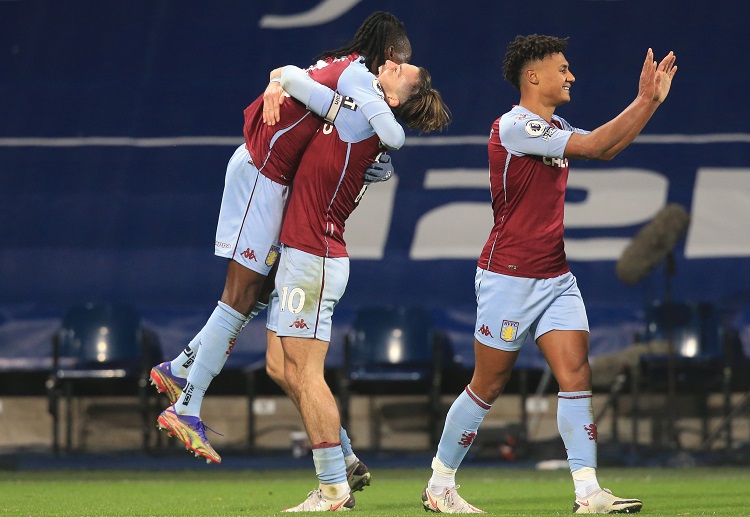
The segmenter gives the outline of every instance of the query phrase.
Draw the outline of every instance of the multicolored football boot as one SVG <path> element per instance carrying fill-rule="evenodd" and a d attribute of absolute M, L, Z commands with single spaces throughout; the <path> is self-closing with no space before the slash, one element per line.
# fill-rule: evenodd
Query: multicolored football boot
<path fill-rule="evenodd" d="M 175 404 L 179 398 L 186 384 L 187 380 L 173 374 L 171 370 L 171 362 L 167 361 L 159 364 L 153 367 L 150 372 L 150 383 L 156 387 L 158 393 L 165 393 L 168 397 L 171 404 Z"/>
<path fill-rule="evenodd" d="M 166 431 L 168 435 L 176 438 L 183 442 L 187 450 L 192 451 L 196 457 L 203 457 L 209 463 L 221 463 L 221 458 L 216 452 L 210 444 L 205 434 L 205 426 L 199 417 L 182 415 L 177 414 L 173 404 L 159 415 L 157 422 L 158 428 Z"/>

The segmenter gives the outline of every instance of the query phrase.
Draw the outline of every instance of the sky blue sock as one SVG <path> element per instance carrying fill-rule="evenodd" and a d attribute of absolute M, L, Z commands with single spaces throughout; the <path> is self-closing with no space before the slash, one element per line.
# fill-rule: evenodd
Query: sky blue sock
<path fill-rule="evenodd" d="M 191 367 L 195 359 L 195 357 L 200 346 L 200 333 L 197 333 L 183 351 L 176 358 L 171 361 L 171 372 L 175 375 L 182 378 L 187 378 Z"/>
<path fill-rule="evenodd" d="M 354 453 L 351 445 L 351 441 L 348 435 L 346 430 L 341 426 L 340 433 L 341 446 L 343 453 L 344 457 L 353 455 Z"/>
<path fill-rule="evenodd" d="M 199 416 L 204 396 L 213 378 L 220 372 L 233 348 L 236 338 L 247 318 L 220 300 L 204 327 L 199 334 L 201 343 L 189 372 L 185 389 L 175 405 L 178 414 Z"/>
<path fill-rule="evenodd" d="M 447 414 L 444 429 L 438 446 L 437 457 L 445 466 L 454 469 L 458 468 L 475 438 L 478 428 L 491 406 L 480 399 L 467 386 L 454 402 Z"/>
<path fill-rule="evenodd" d="M 578 392 L 558 392 L 558 410 L 557 414 L 558 428 L 566 448 L 571 472 L 586 467 L 597 468 L 597 428 L 594 422 L 592 406 L 592 391 L 580 391 Z"/>
<path fill-rule="evenodd" d="M 312 452 L 317 476 L 321 484 L 330 485 L 347 482 L 344 455 L 340 444 L 330 444 L 326 443 L 313 446 Z"/>

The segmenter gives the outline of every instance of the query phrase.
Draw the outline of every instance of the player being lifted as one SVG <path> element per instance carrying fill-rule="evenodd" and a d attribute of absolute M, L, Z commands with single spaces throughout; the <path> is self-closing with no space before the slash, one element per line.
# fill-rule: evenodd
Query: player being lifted
<path fill-rule="evenodd" d="M 254 101 L 245 111 L 244 144 L 238 147 L 228 164 L 216 239 L 215 255 L 229 259 L 225 287 L 220 301 L 206 324 L 179 356 L 152 369 L 151 378 L 159 391 L 167 394 L 172 405 L 159 416 L 159 426 L 182 441 L 189 450 L 211 462 L 218 463 L 222 460 L 208 441 L 200 412 L 204 395 L 212 379 L 221 371 L 239 333 L 249 320 L 266 307 L 268 296 L 273 287 L 273 268 L 280 250 L 278 239 L 290 187 L 305 148 L 323 122 L 322 118 L 313 115 L 299 102 L 287 102 L 279 106 L 275 81 L 269 85 L 267 93 Z M 363 57 L 369 70 L 375 71 L 389 59 L 400 63 L 411 59 L 411 47 L 402 22 L 390 13 L 376 11 L 364 21 L 351 41 L 340 48 L 322 53 L 321 58 L 328 66 L 317 66 L 309 72 L 315 80 L 330 87 L 336 87 L 339 77 L 348 66 Z M 340 437 L 347 459 L 347 476 L 354 491 L 369 483 L 370 474 L 353 452 L 346 431 L 341 428 Z M 276 341 L 269 340 L 267 351 L 267 373 L 287 392 L 281 346 Z M 371 170 L 370 181 L 376 181 L 389 172 L 385 163 L 380 170 Z M 273 113 L 278 124 L 269 127 L 263 120 Z M 268 336 L 276 338 L 269 330 Z"/>

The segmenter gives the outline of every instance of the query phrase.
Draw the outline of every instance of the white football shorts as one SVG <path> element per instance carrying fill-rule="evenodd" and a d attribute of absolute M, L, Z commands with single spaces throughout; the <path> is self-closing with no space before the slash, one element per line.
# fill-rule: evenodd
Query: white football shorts
<path fill-rule="evenodd" d="M 275 289 L 269 302 L 268 311 L 267 328 L 277 333 L 280 338 L 287 336 L 316 339 L 330 343 L 333 311 L 346 289 L 349 273 L 349 257 L 333 258 L 320 257 L 294 248 L 282 246 L 282 253 L 275 281 Z"/>
<path fill-rule="evenodd" d="M 475 279 L 475 290 L 477 301 L 477 317 L 474 336 L 482 344 L 505 351 L 519 351 L 530 331 L 535 339 L 552 330 L 590 330 L 583 300 L 574 275 L 569 272 L 559 276 L 547 279 L 524 278 L 505 275 L 477 268 Z"/>
<path fill-rule="evenodd" d="M 228 162 L 225 183 L 215 240 L 215 255 L 233 260 L 246 267 L 266 277 L 280 254 L 279 235 L 291 188 L 275 182 L 258 172 L 244 144 L 241 144 Z"/>

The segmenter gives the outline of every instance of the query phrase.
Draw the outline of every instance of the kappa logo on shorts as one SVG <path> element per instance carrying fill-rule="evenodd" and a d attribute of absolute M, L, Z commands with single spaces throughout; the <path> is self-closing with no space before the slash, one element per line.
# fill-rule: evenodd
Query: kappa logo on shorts
<path fill-rule="evenodd" d="M 519 322 L 516 322 L 508 320 L 503 320 L 501 328 L 500 338 L 504 341 L 511 342 L 515 340 L 517 336 L 519 326 Z"/>
<path fill-rule="evenodd" d="M 478 331 L 481 335 L 487 336 L 494 337 L 491 332 L 488 326 L 484 324 L 483 323 Z"/>
<path fill-rule="evenodd" d="M 272 245 L 269 251 L 265 260 L 266 266 L 272 267 L 280 253 L 280 247 L 278 246 Z"/>
<path fill-rule="evenodd" d="M 289 324 L 290 329 L 292 327 L 300 329 L 309 329 L 309 327 L 306 323 L 303 318 L 296 318 L 296 319 L 290 326 Z"/>
<path fill-rule="evenodd" d="M 251 259 L 257 261 L 254 251 L 249 248 L 248 248 L 240 254 L 249 260 Z"/>

